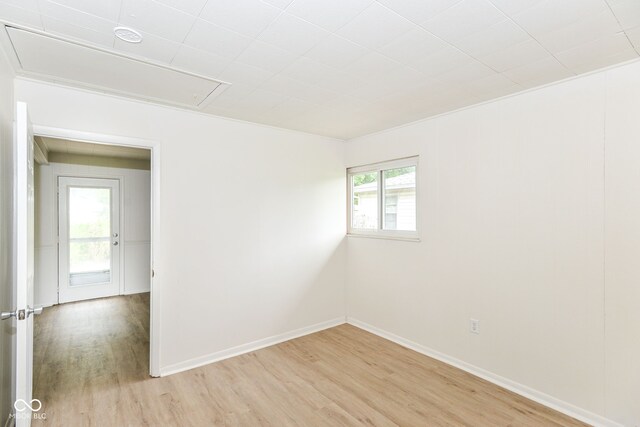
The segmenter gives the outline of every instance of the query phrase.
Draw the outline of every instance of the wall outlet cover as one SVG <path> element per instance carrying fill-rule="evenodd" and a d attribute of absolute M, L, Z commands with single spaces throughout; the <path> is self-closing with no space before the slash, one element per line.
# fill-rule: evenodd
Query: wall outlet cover
<path fill-rule="evenodd" d="M 480 333 L 479 326 L 479 320 L 475 319 L 471 318 L 473 319 L 470 319 L 470 332 L 473 333 L 478 334 Z"/>

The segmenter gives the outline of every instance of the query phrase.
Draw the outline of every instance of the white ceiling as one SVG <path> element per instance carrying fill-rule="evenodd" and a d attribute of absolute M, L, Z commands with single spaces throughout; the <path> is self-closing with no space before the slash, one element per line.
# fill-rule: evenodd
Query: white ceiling
<path fill-rule="evenodd" d="M 75 85 L 85 85 L 89 88 L 114 92 L 139 98 L 191 108 L 199 108 L 206 105 L 228 86 L 217 81 L 177 71 L 169 67 L 157 66 L 144 61 L 134 60 L 111 52 L 57 39 L 50 36 L 6 26 L 6 31 L 19 62 L 20 72 L 37 78 L 44 78 Z"/>
<path fill-rule="evenodd" d="M 230 87 L 204 109 L 209 113 L 347 139 L 636 58 L 640 49 L 640 0 L 55 0 L 0 0 L 0 19 L 126 53 L 232 83 Z M 128 25 L 144 34 L 142 44 L 127 44 L 113 37 L 113 26 Z"/>
<path fill-rule="evenodd" d="M 81 155 L 96 157 L 105 157 L 140 160 L 150 160 L 150 150 L 131 147 L 116 146 L 75 141 L 63 139 L 36 136 L 37 141 L 46 153 L 50 154 L 53 153 Z"/>

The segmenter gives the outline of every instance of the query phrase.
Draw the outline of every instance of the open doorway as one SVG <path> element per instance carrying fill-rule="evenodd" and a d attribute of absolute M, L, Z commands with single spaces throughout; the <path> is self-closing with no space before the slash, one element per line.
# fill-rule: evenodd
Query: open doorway
<path fill-rule="evenodd" d="M 36 167 L 35 171 L 36 189 L 36 228 L 35 251 L 36 255 L 35 304 L 45 306 L 110 296 L 127 295 L 150 291 L 151 211 L 151 187 L 150 150 L 74 141 L 65 139 L 36 136 Z"/>
<path fill-rule="evenodd" d="M 82 393 L 85 386 L 105 386 L 106 382 L 141 379 L 149 375 L 151 263 L 151 188 L 151 153 L 149 149 L 109 145 L 36 135 L 35 200 L 35 304 L 48 307 L 34 323 L 34 395 L 50 406 L 55 405 L 56 393 L 63 391 L 67 394 Z"/>

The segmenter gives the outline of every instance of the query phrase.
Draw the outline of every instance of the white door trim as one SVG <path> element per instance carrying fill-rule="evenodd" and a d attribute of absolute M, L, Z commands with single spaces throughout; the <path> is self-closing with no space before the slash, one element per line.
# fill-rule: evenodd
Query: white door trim
<path fill-rule="evenodd" d="M 59 182 L 60 178 L 84 178 L 107 179 L 118 180 L 120 183 L 120 197 L 119 201 L 120 207 L 120 215 L 119 219 L 120 227 L 120 237 L 126 236 L 125 219 L 125 190 L 127 187 L 125 175 L 120 173 L 112 173 L 111 170 L 96 172 L 93 171 L 89 174 L 75 171 L 71 171 L 67 169 L 60 170 L 59 165 L 54 165 L 52 170 L 53 172 L 53 179 L 51 183 L 51 190 L 53 194 L 57 193 L 59 189 Z M 125 295 L 125 264 L 126 246 L 121 238 L 120 255 L 119 291 L 119 295 Z M 57 204 L 54 213 L 54 223 L 59 225 L 59 207 Z M 58 292 L 56 303 L 61 303 L 59 296 L 59 282 L 56 289 Z M 59 194 L 55 202 L 59 203 Z M 103 168 L 107 170 L 112 168 Z M 58 266 L 58 275 L 60 270 Z M 59 255 L 59 247 L 58 249 L 58 257 Z"/>
<path fill-rule="evenodd" d="M 151 232 L 150 236 L 151 244 L 151 261 L 152 276 L 150 280 L 151 297 L 150 310 L 151 315 L 150 324 L 150 375 L 156 377 L 160 376 L 160 339 L 161 324 L 160 320 L 162 271 L 155 262 L 161 247 L 160 234 L 160 201 L 161 147 L 159 141 L 88 132 L 33 124 L 33 133 L 38 136 L 68 139 L 85 142 L 133 147 L 146 148 L 151 150 Z"/>

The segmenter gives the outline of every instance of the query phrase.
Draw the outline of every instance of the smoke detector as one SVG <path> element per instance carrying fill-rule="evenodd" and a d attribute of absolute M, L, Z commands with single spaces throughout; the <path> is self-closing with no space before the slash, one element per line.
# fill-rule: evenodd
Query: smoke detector
<path fill-rule="evenodd" d="M 143 38 L 141 34 L 137 31 L 131 28 L 119 26 L 114 28 L 114 32 L 115 36 L 124 41 L 130 43 L 140 43 Z"/>

